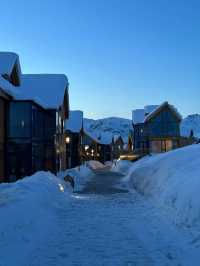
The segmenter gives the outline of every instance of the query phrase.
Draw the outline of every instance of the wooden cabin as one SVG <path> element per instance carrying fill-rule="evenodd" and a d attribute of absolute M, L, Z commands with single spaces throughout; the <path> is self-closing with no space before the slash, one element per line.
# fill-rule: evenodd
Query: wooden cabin
<path fill-rule="evenodd" d="M 67 168 L 73 168 L 81 164 L 81 144 L 82 140 L 83 122 L 83 112 L 81 111 L 70 111 L 69 113 L 69 117 L 70 118 L 65 121 L 65 138 L 66 152 Z"/>
<path fill-rule="evenodd" d="M 180 146 L 180 130 L 181 116 L 175 107 L 174 107 L 167 102 L 165 102 L 159 106 L 148 106 L 143 109 L 138 109 L 133 111 L 133 116 L 134 138 L 134 150 L 141 154 L 152 153 L 159 153 L 168 151 L 176 148 Z"/>

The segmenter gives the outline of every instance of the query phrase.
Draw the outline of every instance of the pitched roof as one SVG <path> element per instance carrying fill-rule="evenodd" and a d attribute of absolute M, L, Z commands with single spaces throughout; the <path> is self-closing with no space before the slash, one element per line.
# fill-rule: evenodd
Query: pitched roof
<path fill-rule="evenodd" d="M 20 83 L 21 69 L 19 60 L 19 56 L 15 53 L 11 52 L 0 52 L 0 75 L 3 76 L 10 76 L 12 73 L 15 66 L 18 68 L 16 70 L 18 75 L 19 81 Z"/>
<path fill-rule="evenodd" d="M 132 114 L 132 118 L 133 124 L 135 124 L 144 123 L 148 121 L 158 113 L 165 107 L 168 106 L 172 112 L 176 115 L 179 120 L 183 119 L 182 118 L 182 117 L 178 111 L 174 106 L 169 104 L 168 102 L 165 102 L 160 105 L 149 105 L 144 107 L 144 109 L 139 109 L 133 110 Z"/>
<path fill-rule="evenodd" d="M 19 86 L 20 93 L 17 98 L 17 99 L 26 100 L 33 100 L 38 102 L 45 108 L 57 108 L 62 104 L 66 88 L 67 90 L 68 88 L 68 81 L 67 77 L 63 74 L 24 74 L 26 75 L 22 75 L 22 80 L 20 88 Z"/>
<path fill-rule="evenodd" d="M 65 130 L 68 130 L 74 133 L 79 133 L 81 130 L 83 126 L 83 112 L 78 110 L 74 111 L 70 111 L 69 114 L 69 119 L 65 120 Z"/>
<path fill-rule="evenodd" d="M 182 117 L 176 108 L 172 105 L 170 105 L 167 101 L 165 102 L 164 102 L 155 109 L 145 117 L 144 122 L 147 122 L 148 121 L 160 112 L 163 108 L 168 107 L 181 122 L 182 118 Z"/>

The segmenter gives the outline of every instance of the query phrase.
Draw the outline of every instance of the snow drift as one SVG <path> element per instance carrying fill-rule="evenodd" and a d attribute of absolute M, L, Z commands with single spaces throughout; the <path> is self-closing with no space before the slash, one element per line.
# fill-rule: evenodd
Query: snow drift
<path fill-rule="evenodd" d="M 58 176 L 61 180 L 64 180 L 64 177 L 67 175 L 69 175 L 73 177 L 75 182 L 75 191 L 81 190 L 85 184 L 91 177 L 93 173 L 89 166 L 83 165 L 81 165 L 81 166 L 70 169 L 68 169 L 65 171 L 59 173 Z M 66 185 L 68 184 L 65 181 Z"/>
<path fill-rule="evenodd" d="M 42 239 L 46 239 L 49 233 L 53 231 L 54 229 L 57 211 L 63 203 L 69 194 L 67 190 L 65 190 L 65 183 L 49 172 L 39 172 L 30 177 L 27 177 L 15 183 L 5 184 L 0 184 L 0 202 L 1 220 L 0 224 L 1 246 L 2 244 L 1 251 L 3 250 L 3 256 L 1 255 L 1 265 L 25 265 L 24 262 L 29 260 L 32 251 L 35 249 Z"/>
<path fill-rule="evenodd" d="M 128 174 L 130 167 L 134 166 L 133 165 L 133 163 L 129 161 L 125 160 L 118 160 L 114 161 L 114 162 L 111 169 L 114 172 L 118 172 L 125 175 L 126 174 Z"/>
<path fill-rule="evenodd" d="M 168 210 L 166 211 L 172 210 L 175 222 L 182 222 L 188 225 L 196 224 L 200 218 L 200 202 L 199 198 L 200 176 L 200 145 L 192 145 L 166 153 L 145 158 L 135 163 L 131 168 L 128 175 L 128 179 L 134 188 L 144 195 L 152 198 L 156 204 Z"/>

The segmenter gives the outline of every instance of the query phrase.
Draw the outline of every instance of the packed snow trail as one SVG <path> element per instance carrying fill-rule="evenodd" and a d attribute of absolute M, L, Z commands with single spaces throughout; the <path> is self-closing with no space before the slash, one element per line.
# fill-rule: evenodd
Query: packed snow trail
<path fill-rule="evenodd" d="M 25 228 L 20 228 L 22 235 L 17 235 L 18 239 L 17 246 L 15 237 L 11 236 L 11 244 L 6 247 L 1 241 L 0 262 L 0 266 L 42 266 L 46 265 L 51 266 L 126 266 L 182 266 L 192 266 L 199 265 L 197 260 L 195 264 L 195 255 L 189 247 L 188 239 L 183 230 L 179 230 L 158 213 L 158 210 L 154 208 L 135 192 L 130 192 L 125 188 L 115 187 L 123 177 L 121 174 L 104 171 L 96 171 L 89 180 L 81 191 L 77 191 L 69 197 L 63 192 L 61 197 L 52 196 L 49 207 L 46 212 L 38 214 L 38 221 L 31 221 L 41 226 L 36 231 L 26 234 Z M 47 215 L 46 220 L 42 215 Z"/>

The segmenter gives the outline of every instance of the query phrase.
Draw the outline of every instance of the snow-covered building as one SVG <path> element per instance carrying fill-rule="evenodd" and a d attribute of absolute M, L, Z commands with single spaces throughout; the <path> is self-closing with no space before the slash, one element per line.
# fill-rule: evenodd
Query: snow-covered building
<path fill-rule="evenodd" d="M 134 132 L 134 150 L 135 150 L 141 153 L 156 153 L 168 151 L 175 148 L 179 147 L 180 143 L 180 125 L 182 118 L 180 114 L 175 107 L 171 105 L 167 102 L 165 102 L 160 105 L 155 105 L 147 106 L 143 109 L 133 110 L 132 116 Z"/>
<path fill-rule="evenodd" d="M 19 87 L 21 79 L 20 81 L 21 70 L 19 60 L 19 58 L 17 54 L 9 52 L 0 52 L 0 182 L 5 181 L 7 176 L 7 165 L 6 161 L 7 147 L 6 142 L 7 144 L 7 130 L 6 130 L 8 125 L 7 116 L 9 103 L 13 98 L 15 94 L 15 91 L 17 91 L 17 87 L 18 85 Z"/>
<path fill-rule="evenodd" d="M 82 139 L 83 123 L 83 112 L 78 110 L 74 110 L 69 112 L 69 117 L 65 122 L 65 133 L 66 157 L 67 163 L 66 168 L 73 168 L 81 164 L 81 143 Z"/>
<path fill-rule="evenodd" d="M 112 160 L 112 149 L 113 135 L 109 132 L 104 132 L 100 133 L 97 135 L 89 133 L 84 127 L 82 135 L 82 144 L 81 153 L 82 161 L 95 160 L 99 161 L 103 163 Z"/>
<path fill-rule="evenodd" d="M 56 160 L 55 137 L 56 135 L 57 153 L 57 170 L 65 169 L 66 159 L 66 153 L 63 149 L 64 137 L 64 121 L 68 118 L 69 112 L 68 89 L 68 81 L 65 75 L 44 74 L 22 75 L 18 54 L 7 52 L 0 52 L 0 142 L 0 180 L 5 181 L 10 181 L 18 179 L 31 174 L 39 170 L 47 170 L 56 171 Z"/>

